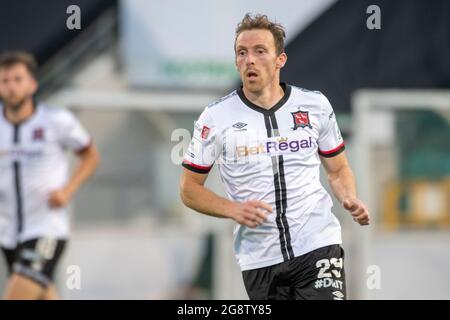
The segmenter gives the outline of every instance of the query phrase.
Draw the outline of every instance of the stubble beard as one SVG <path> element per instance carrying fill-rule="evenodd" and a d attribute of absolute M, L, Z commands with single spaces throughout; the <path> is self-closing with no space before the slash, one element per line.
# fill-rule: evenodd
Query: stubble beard
<path fill-rule="evenodd" d="M 3 100 L 5 104 L 5 107 L 9 110 L 15 113 L 19 113 L 22 109 L 23 107 L 30 97 L 31 96 L 25 95 L 23 98 L 16 102 Z"/>
<path fill-rule="evenodd" d="M 263 85 L 262 79 L 256 79 L 255 81 L 251 81 L 247 79 L 243 78 L 245 79 L 243 82 L 244 85 L 247 90 L 255 94 L 257 94 L 262 91 Z"/>

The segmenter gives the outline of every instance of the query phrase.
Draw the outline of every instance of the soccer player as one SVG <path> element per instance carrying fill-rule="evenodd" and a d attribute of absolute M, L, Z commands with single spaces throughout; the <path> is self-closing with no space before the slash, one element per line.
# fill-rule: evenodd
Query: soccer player
<path fill-rule="evenodd" d="M 363 202 L 357 198 L 354 178 L 344 152 L 344 143 L 331 105 L 322 93 L 299 88 L 280 82 L 280 69 L 286 64 L 287 56 L 284 50 L 285 31 L 281 25 L 271 21 L 264 15 L 251 15 L 247 14 L 236 28 L 235 48 L 235 62 L 243 84 L 241 88 L 207 106 L 195 124 L 193 138 L 184 159 L 180 188 L 181 197 L 185 205 L 201 213 L 222 218 L 230 218 L 237 222 L 234 234 L 234 248 L 236 257 L 242 271 L 244 283 L 250 299 L 346 299 L 344 266 L 340 224 L 332 212 L 332 200 L 319 181 L 320 164 L 324 164 L 330 186 L 336 198 L 360 225 L 369 225 L 369 213 Z M 218 163 L 220 172 L 229 199 L 222 198 L 203 186 L 214 161 Z"/>
<path fill-rule="evenodd" d="M 0 58 L 0 149 L 0 244 L 8 265 L 9 277 L 4 296 L 5 299 L 58 299 L 52 280 L 55 267 L 62 254 L 69 235 L 69 216 L 65 207 L 79 188 L 95 170 L 99 160 L 99 155 L 89 135 L 76 118 L 67 110 L 51 108 L 41 104 L 36 104 L 33 98 L 38 86 L 35 76 L 36 62 L 30 54 L 23 52 L 11 52 L 3 54 Z M 68 177 L 68 160 L 66 156 L 66 148 L 74 151 L 79 157 L 79 164 L 72 176 Z"/>

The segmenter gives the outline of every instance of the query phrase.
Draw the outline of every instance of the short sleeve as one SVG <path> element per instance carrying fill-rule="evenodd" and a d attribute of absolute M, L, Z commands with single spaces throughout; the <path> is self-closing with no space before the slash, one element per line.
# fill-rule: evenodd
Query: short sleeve
<path fill-rule="evenodd" d="M 335 114 L 331 105 L 327 98 L 324 96 L 322 96 L 322 103 L 321 122 L 321 127 L 319 133 L 318 145 L 319 149 L 319 154 L 324 157 L 332 157 L 337 155 L 341 153 L 345 149 L 345 145 L 337 122 Z"/>
<path fill-rule="evenodd" d="M 194 172 L 206 174 L 210 171 L 219 154 L 218 143 L 219 136 L 217 131 L 218 129 L 215 125 L 212 118 L 209 113 L 207 108 L 206 108 L 195 123 L 194 126 L 193 136 L 188 149 L 184 157 L 182 166 Z"/>
<path fill-rule="evenodd" d="M 62 110 L 58 117 L 59 137 L 59 142 L 63 148 L 67 148 L 74 151 L 78 153 L 81 152 L 88 147 L 91 143 L 91 138 L 89 134 L 79 121 L 73 114 L 73 113 L 67 110 Z"/>

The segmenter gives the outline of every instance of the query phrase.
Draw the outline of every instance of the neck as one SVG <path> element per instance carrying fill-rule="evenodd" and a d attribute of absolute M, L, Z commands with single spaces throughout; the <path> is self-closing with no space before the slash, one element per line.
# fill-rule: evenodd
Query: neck
<path fill-rule="evenodd" d="M 32 100 L 31 98 L 26 100 L 20 105 L 15 108 L 6 105 L 4 106 L 5 110 L 5 116 L 7 120 L 14 124 L 18 124 L 24 121 L 30 117 L 33 114 L 34 110 L 34 105 Z"/>
<path fill-rule="evenodd" d="M 278 101 L 280 101 L 284 94 L 283 88 L 280 86 L 279 81 L 272 83 L 260 91 L 251 91 L 244 87 L 243 86 L 243 91 L 247 99 L 256 105 L 264 109 L 268 110 L 272 108 Z"/>

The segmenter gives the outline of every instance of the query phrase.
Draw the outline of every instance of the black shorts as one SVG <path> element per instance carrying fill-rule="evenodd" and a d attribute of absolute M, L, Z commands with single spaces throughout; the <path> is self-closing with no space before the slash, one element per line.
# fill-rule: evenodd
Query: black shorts
<path fill-rule="evenodd" d="M 10 249 L 2 248 L 2 250 L 6 259 L 9 274 L 16 273 L 26 277 L 44 287 L 46 287 L 52 282 L 55 268 L 64 250 L 66 244 L 66 240 L 62 240 L 46 238 L 35 239 L 29 240 L 19 244 L 15 249 Z"/>
<path fill-rule="evenodd" d="M 320 248 L 282 263 L 267 267 L 251 270 L 243 271 L 243 278 L 246 290 L 251 300 L 310 300 L 314 299 L 319 300 L 346 300 L 346 291 L 344 265 L 344 252 L 340 245 L 332 245 Z"/>

